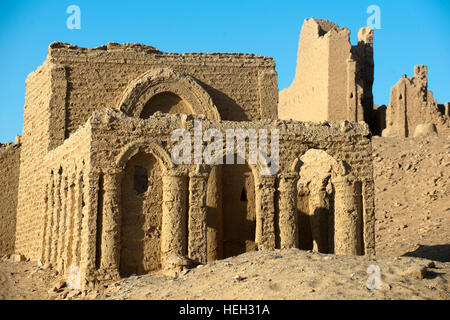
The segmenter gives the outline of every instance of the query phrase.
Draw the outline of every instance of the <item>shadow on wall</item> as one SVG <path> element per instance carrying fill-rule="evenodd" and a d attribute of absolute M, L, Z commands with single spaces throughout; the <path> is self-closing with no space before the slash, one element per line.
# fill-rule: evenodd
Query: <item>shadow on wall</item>
<path fill-rule="evenodd" d="M 379 105 L 374 105 L 371 115 L 371 116 L 367 118 L 370 119 L 368 123 L 370 129 L 373 136 L 374 135 L 381 136 L 382 132 L 386 127 L 386 114 L 387 106 L 385 105 L 377 106 Z"/>
<path fill-rule="evenodd" d="M 218 108 L 219 113 L 222 120 L 244 121 L 248 121 L 250 120 L 242 107 L 234 100 L 221 91 L 218 90 L 200 81 L 199 81 L 201 85 L 210 95 L 214 103 Z"/>
<path fill-rule="evenodd" d="M 146 104 L 143 109 L 141 113 L 140 118 L 147 119 L 157 111 L 164 113 L 173 114 L 191 114 L 194 112 L 183 99 L 177 95 L 173 93 L 169 92 L 162 92 L 152 97 Z"/>
<path fill-rule="evenodd" d="M 415 257 L 444 262 L 450 262 L 450 244 L 446 244 L 442 245 L 435 245 L 429 246 L 421 245 L 414 251 L 406 253 L 402 256 L 411 257 Z"/>

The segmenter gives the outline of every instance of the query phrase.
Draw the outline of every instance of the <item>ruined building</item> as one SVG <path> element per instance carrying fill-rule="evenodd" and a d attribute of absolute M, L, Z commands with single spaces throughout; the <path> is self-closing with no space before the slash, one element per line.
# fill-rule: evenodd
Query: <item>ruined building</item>
<path fill-rule="evenodd" d="M 414 77 L 403 76 L 391 90 L 390 103 L 386 108 L 385 123 L 385 128 L 382 132 L 382 136 L 396 136 L 405 137 L 416 136 L 424 134 L 437 134 L 441 136 L 450 136 L 450 119 L 448 113 L 448 103 L 446 108 L 438 104 L 433 97 L 433 93 L 428 90 L 428 78 L 427 67 L 424 65 L 418 65 L 414 67 Z"/>
<path fill-rule="evenodd" d="M 10 254 L 14 252 L 17 203 L 19 176 L 20 153 L 21 147 L 20 140 L 17 136 L 15 143 L 8 143 L 4 145 L 0 144 L 0 181 L 1 185 L 0 196 L 0 255 L 5 254 Z"/>
<path fill-rule="evenodd" d="M 278 89 L 274 61 L 270 58 L 251 54 L 199 53 L 178 54 L 161 52 L 155 48 L 138 44 L 122 45 L 112 43 L 92 50 L 57 42 L 50 44 L 46 61 L 27 78 L 23 133 L 20 154 L 11 156 L 11 175 L 1 175 L 0 194 L 17 194 L 17 218 L 14 236 L 15 252 L 51 265 L 63 273 L 79 268 L 83 286 L 106 279 L 161 270 L 180 269 L 179 259 L 185 257 L 203 263 L 253 250 L 294 247 L 338 254 L 374 254 L 374 198 L 370 133 L 367 124 L 344 121 L 312 123 L 278 119 L 277 107 Z M 171 154 L 176 144 L 171 137 L 175 130 L 183 129 L 191 136 L 195 136 L 195 123 L 201 123 L 203 132 L 213 128 L 225 135 L 230 129 L 255 130 L 261 140 L 261 132 L 279 133 L 279 168 L 274 174 L 263 174 L 266 164 L 260 161 L 251 163 L 248 152 L 242 158 L 235 149 L 222 149 L 214 155 L 217 159 L 234 158 L 234 164 L 175 163 Z M 14 211 L 15 203 L 1 200 L 2 212 Z M 206 140 L 200 140 L 200 152 L 208 147 Z M 322 106 L 320 101 L 309 101 L 311 108 Z M 246 138 L 247 151 L 252 143 Z M 341 66 L 346 70 L 355 64 Z M 270 140 L 269 151 L 275 143 Z M 359 91 L 353 91 L 355 99 Z"/>
<path fill-rule="evenodd" d="M 370 122 L 373 105 L 372 89 L 374 64 L 373 59 L 373 30 L 367 27 L 361 28 L 358 34 L 358 42 L 357 46 L 352 46 L 349 39 L 350 31 L 346 28 L 341 28 L 333 22 L 311 18 L 304 21 L 301 31 L 298 49 L 296 75 L 290 87 L 280 91 L 279 98 L 279 119 L 290 119 L 302 121 L 319 121 L 326 120 L 331 121 L 342 120 Z"/>
<path fill-rule="evenodd" d="M 367 27 L 361 28 L 358 33 L 358 44 L 352 47 L 349 39 L 350 31 L 330 21 L 311 18 L 304 21 L 301 31 L 298 49 L 296 74 L 291 86 L 280 91 L 278 113 L 280 119 L 291 119 L 301 121 L 334 121 L 339 120 L 366 121 L 373 135 L 396 136 L 407 137 L 416 135 L 430 134 L 449 135 L 449 106 L 439 105 L 433 97 L 432 91 L 428 91 L 427 69 L 424 65 L 415 66 L 415 75 L 409 78 L 405 75 L 391 90 L 390 104 L 386 106 L 378 106 L 373 104 L 372 88 L 374 77 L 373 38 L 373 30 Z"/>

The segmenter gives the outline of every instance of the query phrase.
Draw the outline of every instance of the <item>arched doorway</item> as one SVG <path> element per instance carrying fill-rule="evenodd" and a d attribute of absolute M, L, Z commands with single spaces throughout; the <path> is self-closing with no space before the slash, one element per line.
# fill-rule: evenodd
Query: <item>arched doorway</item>
<path fill-rule="evenodd" d="M 122 180 L 122 213 L 121 236 L 120 272 L 122 276 L 128 276 L 132 274 L 143 274 L 161 268 L 161 243 L 162 205 L 162 187 L 161 168 L 156 158 L 151 154 L 140 152 L 133 156 L 127 163 L 125 167 L 125 173 Z"/>
<path fill-rule="evenodd" d="M 300 159 L 303 164 L 300 168 L 300 178 L 297 185 L 298 189 L 297 206 L 298 213 L 299 249 L 312 250 L 323 253 L 332 253 L 334 248 L 334 198 L 333 187 L 331 183 L 332 167 L 336 161 L 323 150 L 309 149 Z"/>
<path fill-rule="evenodd" d="M 255 183 L 253 174 L 251 168 L 245 164 L 230 164 L 222 166 L 222 198 L 223 232 L 223 258 L 234 256 L 247 252 L 256 250 L 255 240 L 256 220 L 255 191 Z"/>
<path fill-rule="evenodd" d="M 192 109 L 185 100 L 176 94 L 171 92 L 162 92 L 152 97 L 145 105 L 141 113 L 140 118 L 147 119 L 156 112 L 159 111 L 163 113 L 177 114 L 190 114 L 194 113 Z"/>

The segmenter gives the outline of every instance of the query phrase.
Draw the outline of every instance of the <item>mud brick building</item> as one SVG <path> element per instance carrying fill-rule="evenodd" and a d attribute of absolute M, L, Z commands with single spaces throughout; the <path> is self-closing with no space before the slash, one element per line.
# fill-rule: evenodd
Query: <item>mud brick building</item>
<path fill-rule="evenodd" d="M 327 253 L 348 254 L 375 254 L 374 227 L 374 198 L 370 130 L 364 122 L 335 121 L 305 122 L 279 119 L 277 76 L 273 59 L 252 54 L 198 53 L 175 54 L 162 52 L 153 47 L 137 44 L 120 45 L 113 43 L 92 49 L 57 42 L 50 44 L 46 61 L 27 78 L 23 136 L 13 171 L 18 177 L 2 176 L 1 193 L 7 188 L 16 195 L 17 202 L 1 202 L 2 208 L 15 212 L 15 228 L 1 227 L 13 237 L 15 252 L 51 265 L 63 273 L 74 266 L 80 269 L 83 287 L 99 281 L 158 270 L 180 270 L 179 259 L 187 258 L 203 263 L 253 250 L 294 247 Z M 275 174 L 263 174 L 265 163 L 251 163 L 247 156 L 232 164 L 176 164 L 171 155 L 176 143 L 170 138 L 175 129 L 183 129 L 194 136 L 194 122 L 201 122 L 204 130 L 215 129 L 224 134 L 231 129 L 277 132 L 279 137 L 279 167 Z M 237 160 L 236 152 L 223 149 L 214 156 L 223 159 L 230 156 Z M 17 187 L 3 180 L 17 180 Z M 10 246 L 0 250 L 11 252 Z M 247 151 L 251 142 L 246 139 Z"/>

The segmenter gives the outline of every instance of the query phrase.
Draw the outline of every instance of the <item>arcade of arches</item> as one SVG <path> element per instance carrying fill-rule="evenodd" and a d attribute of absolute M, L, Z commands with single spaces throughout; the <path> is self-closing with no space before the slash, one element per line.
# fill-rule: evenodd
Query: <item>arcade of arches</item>
<path fill-rule="evenodd" d="M 178 188 L 187 188 L 176 197 L 186 197 L 182 202 L 182 213 L 177 215 L 180 236 L 178 254 L 187 255 L 202 262 L 225 258 L 258 249 L 257 239 L 256 178 L 248 164 L 212 166 L 207 177 L 189 175 Z M 149 154 L 140 153 L 131 158 L 126 166 L 122 181 L 122 209 L 120 271 L 122 275 L 146 273 L 163 267 L 161 243 L 164 182 L 162 180 L 162 169 L 155 157 Z M 346 200 L 342 200 L 336 209 L 336 184 L 332 178 L 336 160 L 322 150 L 310 149 L 300 159 L 302 164 L 294 179 L 290 179 L 290 192 L 297 190 L 296 211 L 293 218 L 297 225 L 296 229 L 289 237 L 293 237 L 290 244 L 278 239 L 273 240 L 276 246 L 298 247 L 302 249 L 328 253 L 335 253 L 336 223 L 349 223 L 343 217 L 344 222 L 335 217 L 336 210 L 343 210 L 348 213 Z M 187 103 L 181 98 L 173 93 L 166 92 L 152 97 L 140 115 L 145 118 L 157 111 L 169 113 L 182 113 L 191 111 Z M 357 196 L 350 209 L 355 214 L 354 231 L 356 238 L 353 250 L 355 254 L 363 254 L 363 217 L 360 184 L 355 184 Z M 195 200 L 190 189 L 194 187 L 199 177 L 203 185 L 198 191 L 203 192 L 206 207 L 203 213 L 205 226 L 202 234 L 195 230 L 198 220 L 188 215 L 195 214 L 197 210 L 190 208 Z M 204 248 L 196 248 L 195 236 L 206 238 L 202 240 Z M 288 184 L 280 182 L 280 192 L 287 192 L 283 188 Z M 279 221 L 279 226 L 283 226 L 283 216 Z M 166 251 L 170 251 L 170 244 L 166 244 Z M 280 205 L 282 210 L 284 204 L 282 198 Z M 348 253 L 347 248 L 340 252 Z"/>

